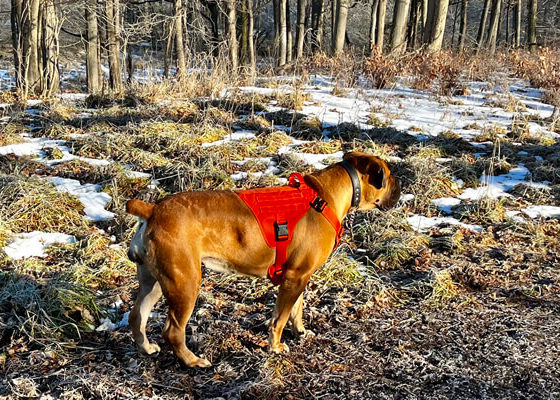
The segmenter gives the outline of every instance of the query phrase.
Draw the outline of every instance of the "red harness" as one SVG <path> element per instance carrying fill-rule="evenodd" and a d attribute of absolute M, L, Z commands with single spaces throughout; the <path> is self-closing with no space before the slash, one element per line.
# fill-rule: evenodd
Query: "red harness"
<path fill-rule="evenodd" d="M 338 246 L 343 230 L 340 222 L 325 200 L 321 199 L 315 190 L 308 186 L 299 173 L 295 173 L 290 176 L 288 186 L 254 189 L 236 192 L 254 214 L 259 224 L 264 237 L 268 246 L 276 249 L 275 263 L 268 268 L 268 275 L 274 285 L 280 284 L 286 269 L 287 253 L 287 248 L 291 242 L 296 225 L 301 218 L 312 208 L 321 213 L 332 226 L 336 233 L 335 249 Z"/>

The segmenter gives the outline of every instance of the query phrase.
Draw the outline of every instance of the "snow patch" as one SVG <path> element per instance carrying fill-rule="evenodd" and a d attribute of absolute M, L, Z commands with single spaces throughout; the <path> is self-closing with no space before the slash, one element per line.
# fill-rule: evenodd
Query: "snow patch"
<path fill-rule="evenodd" d="M 111 196 L 103 192 L 99 192 L 102 186 L 93 184 L 86 184 L 82 185 L 79 181 L 72 179 L 57 177 L 46 178 L 55 185 L 60 192 L 65 192 L 77 197 L 84 206 L 85 218 L 92 221 L 102 221 L 109 220 L 115 217 L 115 214 L 104 209 L 111 200 Z"/>
<path fill-rule="evenodd" d="M 432 202 L 438 209 L 447 214 L 451 214 L 452 212 L 452 207 L 453 207 L 460 204 L 461 200 L 456 198 L 450 197 L 444 197 L 446 198 L 441 198 L 433 199 Z"/>
<path fill-rule="evenodd" d="M 534 219 L 541 217 L 546 218 L 560 218 L 560 207 L 552 206 L 541 205 L 539 206 L 530 206 L 522 210 L 523 212 L 531 218 Z"/>
<path fill-rule="evenodd" d="M 67 244 L 76 242 L 76 237 L 62 233 L 49 233 L 38 231 L 34 231 L 29 233 L 24 233 L 18 234 L 13 242 L 3 248 L 3 249 L 7 256 L 14 260 L 19 260 L 31 257 L 47 257 L 46 249 L 56 243 Z"/>
<path fill-rule="evenodd" d="M 444 225 L 448 225 L 459 226 L 463 227 L 472 231 L 478 232 L 483 230 L 482 226 L 478 225 L 465 224 L 454 218 L 450 217 L 427 217 L 419 215 L 414 214 L 407 218 L 407 221 L 412 228 L 417 231 L 425 231 L 433 227 Z"/>

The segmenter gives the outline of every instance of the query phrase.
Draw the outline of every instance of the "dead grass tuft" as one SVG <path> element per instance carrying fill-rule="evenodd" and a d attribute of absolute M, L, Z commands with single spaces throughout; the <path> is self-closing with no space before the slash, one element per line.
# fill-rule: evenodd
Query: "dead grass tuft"
<path fill-rule="evenodd" d="M 62 225 L 66 233 L 82 236 L 87 235 L 89 231 L 89 227 L 83 216 L 83 205 L 71 195 L 59 192 L 53 185 L 37 178 L 15 177 L 0 177 L 0 203 L 2 207 L 0 211 L 3 220 L 7 221 L 7 228 L 16 233 L 29 232 L 37 230 L 48 232 L 59 232 Z"/>

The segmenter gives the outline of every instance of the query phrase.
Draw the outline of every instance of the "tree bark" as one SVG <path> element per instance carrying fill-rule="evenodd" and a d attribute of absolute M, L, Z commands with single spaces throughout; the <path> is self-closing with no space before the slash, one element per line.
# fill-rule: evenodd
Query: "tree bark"
<path fill-rule="evenodd" d="M 537 48 L 536 26 L 537 24 L 537 0 L 528 0 L 528 15 L 527 38 L 527 43 L 528 47 L 531 52 L 536 52 Z"/>
<path fill-rule="evenodd" d="M 515 47 L 520 47 L 521 43 L 521 31 L 522 9 L 522 0 L 517 0 L 517 2 L 515 6 L 514 16 L 515 32 Z"/>
<path fill-rule="evenodd" d="M 347 19 L 348 15 L 349 4 L 349 0 L 338 0 L 337 15 L 336 27 L 335 40 L 333 44 L 333 51 L 334 55 L 339 55 L 343 51 L 345 39 Z"/>
<path fill-rule="evenodd" d="M 59 76 L 58 63 L 59 43 L 58 39 L 60 27 L 59 19 L 54 0 L 30 0 L 26 1 L 18 0 L 11 0 L 11 19 L 12 41 L 14 56 L 14 65 L 16 73 L 16 87 L 21 90 L 25 98 L 29 93 L 36 94 L 41 94 L 47 97 L 59 90 Z"/>
<path fill-rule="evenodd" d="M 496 50 L 496 45 L 498 32 L 499 22 L 501 15 L 501 0 L 493 0 L 490 24 L 489 28 L 489 32 L 487 45 L 493 55 Z"/>
<path fill-rule="evenodd" d="M 377 14 L 377 26 L 376 45 L 381 52 L 383 51 L 384 41 L 386 12 L 387 4 L 387 0 L 379 0 L 379 6 Z"/>
<path fill-rule="evenodd" d="M 424 38 L 424 41 L 427 45 L 427 52 L 436 52 L 441 50 L 442 46 L 448 9 L 449 0 L 430 0 L 427 21 L 427 27 Z"/>
<path fill-rule="evenodd" d="M 404 53 L 406 50 L 406 31 L 409 14 L 410 0 L 396 0 L 394 11 L 393 24 L 391 36 L 391 53 L 397 55 Z"/>
<path fill-rule="evenodd" d="M 292 60 L 293 52 L 293 36 L 291 20 L 290 15 L 290 1 L 288 0 L 286 2 L 286 13 L 287 35 L 287 61 L 289 64 Z"/>
<path fill-rule="evenodd" d="M 253 4 L 253 0 L 246 0 L 247 4 L 247 9 L 249 24 L 249 30 L 248 40 L 249 62 L 249 68 L 250 68 L 249 72 L 251 76 L 255 76 L 256 72 L 256 56 L 254 42 L 254 23 Z"/>
<path fill-rule="evenodd" d="M 183 24 L 183 16 L 182 11 L 183 7 L 182 0 L 174 0 L 174 4 L 173 27 L 175 43 L 176 64 L 176 75 L 178 80 L 183 79 L 186 75 L 186 62 L 183 37 L 184 39 Z"/>
<path fill-rule="evenodd" d="M 462 13 L 460 29 L 459 43 L 458 48 L 459 52 L 462 52 L 464 50 L 466 37 L 467 33 L 467 20 L 468 12 L 467 14 L 468 4 L 469 0 L 462 0 Z"/>
<path fill-rule="evenodd" d="M 40 82 L 39 57 L 39 4 L 39 0 L 31 0 L 27 2 L 28 12 L 29 13 L 27 27 L 24 38 L 24 55 L 26 59 L 25 70 L 25 80 L 28 90 L 32 92 L 36 92 L 39 90 Z M 24 1 L 24 13 L 26 12 Z"/>
<path fill-rule="evenodd" d="M 296 57 L 300 59 L 303 55 L 305 34 L 305 24 L 306 18 L 307 0 L 297 0 L 297 19 L 296 42 Z"/>
<path fill-rule="evenodd" d="M 11 24 L 12 44 L 16 82 L 16 87 L 21 88 L 23 87 L 25 78 L 23 75 L 24 71 L 23 70 L 25 65 L 24 61 L 23 46 L 24 25 L 23 16 L 23 5 L 22 0 L 11 0 Z"/>
<path fill-rule="evenodd" d="M 42 59 L 40 68 L 41 78 L 41 92 L 43 96 L 50 97 L 54 93 L 59 91 L 60 84 L 58 64 L 59 46 L 59 33 L 60 27 L 58 14 L 55 7 L 54 0 L 43 0 L 41 6 L 41 26 L 42 28 L 40 46 Z"/>
<path fill-rule="evenodd" d="M 279 37 L 279 46 L 280 50 L 279 59 L 278 65 L 281 66 L 285 65 L 287 61 L 287 23 L 286 19 L 287 9 L 287 0 L 279 0 Z"/>
<path fill-rule="evenodd" d="M 369 47 L 370 55 L 373 55 L 375 51 L 376 41 L 377 14 L 378 10 L 379 0 L 372 0 L 371 8 L 370 13 L 370 20 L 369 43 Z"/>
<path fill-rule="evenodd" d="M 106 22 L 109 69 L 109 81 L 111 89 L 116 92 L 121 92 L 122 88 L 121 63 L 120 62 L 120 47 L 118 37 L 118 14 L 119 0 L 106 0 L 105 8 Z"/>
<path fill-rule="evenodd" d="M 321 49 L 323 29 L 324 2 L 323 0 L 311 0 L 312 2 L 311 8 L 312 8 L 311 24 L 312 34 L 312 38 L 311 43 L 312 51 L 315 52 Z"/>
<path fill-rule="evenodd" d="M 484 41 L 486 25 L 487 20 L 488 16 L 488 12 L 490 7 L 490 0 L 485 0 L 480 22 L 477 37 L 477 45 L 478 49 L 482 48 Z"/>
<path fill-rule="evenodd" d="M 237 71 L 239 63 L 238 60 L 238 47 L 236 29 L 236 0 L 228 0 L 228 39 L 229 53 L 231 65 L 233 71 Z"/>
<path fill-rule="evenodd" d="M 86 5 L 85 10 L 86 14 L 87 28 L 86 57 L 87 82 L 88 92 L 91 93 L 96 93 L 100 91 L 102 82 L 99 81 L 100 67 L 98 56 L 99 41 L 98 30 L 98 17 L 97 0 L 86 0 Z"/>

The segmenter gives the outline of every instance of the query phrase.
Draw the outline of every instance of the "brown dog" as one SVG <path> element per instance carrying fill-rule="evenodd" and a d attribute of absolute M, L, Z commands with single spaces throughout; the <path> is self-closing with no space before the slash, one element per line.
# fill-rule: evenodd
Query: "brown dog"
<path fill-rule="evenodd" d="M 163 293 L 168 301 L 169 309 L 163 335 L 181 361 L 189 366 L 210 367 L 209 360 L 197 357 L 185 346 L 185 328 L 193 310 L 201 282 L 201 263 L 210 269 L 264 277 L 269 266 L 275 262 L 275 249 L 268 247 L 255 217 L 238 195 L 229 191 L 195 191 L 171 195 L 155 204 L 130 199 L 126 211 L 141 218 L 141 224 L 131 243 L 129 255 L 138 264 L 139 293 L 130 316 L 130 323 L 134 338 L 140 350 L 150 354 L 159 350 L 158 346 L 149 342 L 144 331 L 152 308 Z M 280 342 L 282 332 L 289 318 L 295 332 L 302 335 L 306 332 L 302 322 L 302 293 L 311 275 L 327 260 L 333 249 L 336 234 L 331 224 L 318 212 L 311 210 L 296 224 L 292 242 L 288 245 L 286 269 L 280 285 L 275 309 L 269 327 L 269 346 L 271 351 L 278 353 L 288 348 Z M 322 199 L 326 200 L 340 222 L 354 203 L 359 203 L 358 210 L 392 207 L 400 197 L 400 182 L 392 176 L 386 163 L 379 158 L 362 153 L 353 152 L 345 155 L 345 163 L 339 163 L 304 177 L 305 183 L 314 189 Z M 354 189 L 357 184 L 361 192 Z"/>

